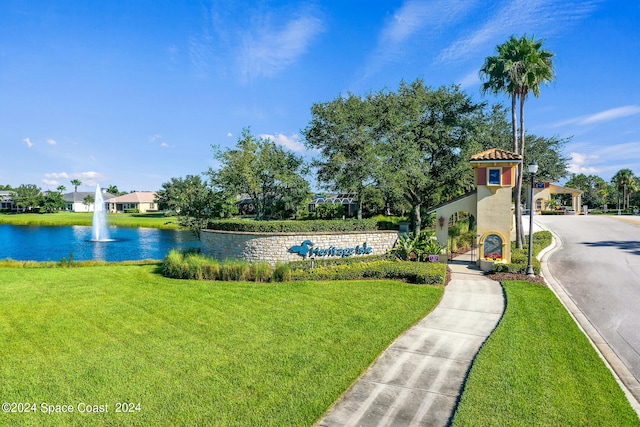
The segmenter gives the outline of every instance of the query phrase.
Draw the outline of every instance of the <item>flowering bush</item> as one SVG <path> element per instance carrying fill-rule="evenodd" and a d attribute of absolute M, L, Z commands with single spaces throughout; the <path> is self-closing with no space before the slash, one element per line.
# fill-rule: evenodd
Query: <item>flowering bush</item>
<path fill-rule="evenodd" d="M 502 260 L 502 255 L 497 253 L 488 253 L 490 254 L 485 254 L 485 259 L 489 260 L 498 261 Z"/>

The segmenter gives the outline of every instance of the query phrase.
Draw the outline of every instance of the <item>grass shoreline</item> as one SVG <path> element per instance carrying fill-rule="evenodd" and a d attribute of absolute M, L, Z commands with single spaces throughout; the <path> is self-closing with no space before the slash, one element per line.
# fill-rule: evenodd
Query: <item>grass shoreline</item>
<path fill-rule="evenodd" d="M 40 226 L 91 226 L 93 219 L 93 212 L 58 212 L 45 214 L 35 213 L 0 213 L 0 224 Z M 178 223 L 177 217 L 171 216 L 165 216 L 161 213 L 143 213 L 139 214 L 119 213 L 111 213 L 107 215 L 107 219 L 109 226 L 120 227 L 129 227 L 133 228 L 140 227 L 166 229 L 184 229 Z"/>

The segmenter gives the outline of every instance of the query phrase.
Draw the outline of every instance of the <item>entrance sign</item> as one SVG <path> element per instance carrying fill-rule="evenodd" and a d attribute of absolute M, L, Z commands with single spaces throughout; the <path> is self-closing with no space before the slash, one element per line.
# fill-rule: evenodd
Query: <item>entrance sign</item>
<path fill-rule="evenodd" d="M 304 240 L 300 245 L 296 245 L 289 248 L 289 252 L 296 253 L 303 257 L 305 259 L 311 257 L 348 257 L 354 255 L 363 255 L 372 254 L 373 248 L 367 245 L 367 241 L 360 245 L 354 247 L 338 248 L 334 246 L 331 246 L 327 248 L 313 248 L 313 242 L 309 240 Z"/>

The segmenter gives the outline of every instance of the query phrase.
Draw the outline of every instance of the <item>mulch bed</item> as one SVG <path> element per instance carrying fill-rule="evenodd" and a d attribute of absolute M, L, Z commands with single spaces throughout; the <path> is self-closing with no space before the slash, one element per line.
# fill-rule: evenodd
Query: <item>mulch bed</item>
<path fill-rule="evenodd" d="M 498 282 L 507 281 L 527 281 L 537 283 L 546 286 L 546 282 L 545 282 L 543 277 L 539 276 L 535 276 L 531 277 L 524 274 L 506 273 L 492 273 L 485 276 L 493 280 Z"/>

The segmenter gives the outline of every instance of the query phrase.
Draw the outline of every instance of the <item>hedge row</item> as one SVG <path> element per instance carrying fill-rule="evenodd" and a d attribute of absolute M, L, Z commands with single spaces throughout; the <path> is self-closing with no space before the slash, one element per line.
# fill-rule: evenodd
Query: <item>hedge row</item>
<path fill-rule="evenodd" d="M 494 265 L 494 271 L 498 273 L 501 272 L 506 272 L 518 274 L 526 274 L 528 265 L 528 241 L 524 244 L 522 249 L 515 249 L 515 242 L 512 243 L 511 263 L 507 264 L 498 263 Z M 541 270 L 540 262 L 536 257 L 542 250 L 550 245 L 552 241 L 552 234 L 548 231 L 534 232 L 533 239 L 533 253 L 532 266 L 536 275 L 539 275 Z"/>
<path fill-rule="evenodd" d="M 308 270 L 291 270 L 292 280 L 347 280 L 370 279 L 384 279 L 405 280 L 410 283 L 437 285 L 444 285 L 446 273 L 446 263 L 430 263 L 403 261 L 398 260 L 392 261 L 377 260 L 373 261 L 313 268 Z"/>
<path fill-rule="evenodd" d="M 225 220 L 213 220 L 208 223 L 208 229 L 223 231 L 250 232 L 267 232 L 271 233 L 294 232 L 342 232 L 363 231 L 386 230 L 395 230 L 399 227 L 391 221 L 380 220 L 375 218 L 370 219 L 322 220 L 281 221 L 263 220 L 239 220 L 235 219 Z"/>
<path fill-rule="evenodd" d="M 295 280 L 346 280 L 369 279 L 388 279 L 405 280 L 409 283 L 443 285 L 446 277 L 446 265 L 441 263 L 421 263 L 387 259 L 377 256 L 364 258 L 360 257 L 353 261 L 331 262 L 313 262 L 308 261 L 300 262 L 282 263 L 272 266 L 264 262 L 252 262 L 236 260 L 231 260 L 220 262 L 194 252 L 182 252 L 173 249 L 162 263 L 162 272 L 164 276 L 179 279 L 187 279 L 233 281 L 279 282 Z"/>

